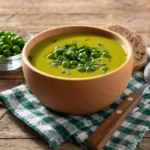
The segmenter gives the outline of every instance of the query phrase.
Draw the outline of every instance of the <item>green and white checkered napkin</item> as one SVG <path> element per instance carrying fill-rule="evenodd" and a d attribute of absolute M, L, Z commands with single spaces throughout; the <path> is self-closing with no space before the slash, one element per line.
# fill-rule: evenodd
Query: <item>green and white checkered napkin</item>
<path fill-rule="evenodd" d="M 109 107 L 103 110 L 96 113 L 91 114 L 82 116 L 74 116 L 61 114 L 51 110 L 42 105 L 36 97 L 32 93 L 26 84 L 21 85 L 12 89 L 5 91 L 0 94 L 0 99 L 11 112 L 17 117 L 40 134 L 47 142 L 52 148 L 56 147 L 64 141 L 68 140 L 77 144 L 77 145 L 81 145 L 95 130 L 112 112 L 127 95 L 141 86 L 145 83 L 142 76 L 142 71 L 137 71 L 139 72 L 133 73 L 132 77 L 128 86 L 124 92 L 118 100 Z M 135 149 L 138 145 L 145 133 L 149 131 L 150 125 L 150 88 L 143 96 L 140 103 L 133 111 L 114 134 L 112 138 L 108 142 L 104 148 L 106 150 L 125 150 L 123 149 L 131 150 Z"/>

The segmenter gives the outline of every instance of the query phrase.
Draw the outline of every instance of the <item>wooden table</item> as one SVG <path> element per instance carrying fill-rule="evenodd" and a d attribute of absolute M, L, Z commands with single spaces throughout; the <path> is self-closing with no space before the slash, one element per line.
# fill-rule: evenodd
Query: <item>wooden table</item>
<path fill-rule="evenodd" d="M 146 44 L 150 44 L 150 4 L 149 0 L 89 0 L 0 0 L 0 28 L 5 26 L 16 27 L 20 29 L 24 29 L 29 31 L 35 34 L 46 29 L 59 26 L 76 24 L 77 25 L 85 24 L 97 26 L 105 26 L 111 24 L 121 24 L 129 27 L 134 29 L 140 33 L 143 37 Z M 31 129 L 30 129 L 15 117 L 9 113 L 7 109 L 1 107 L 0 112 L 0 150 L 30 150 L 34 149 L 39 150 L 46 150 L 50 149 L 45 141 Z M 0 72 L 0 91 L 8 89 L 23 83 L 25 82 L 21 68 L 17 70 L 12 72 Z M 150 133 L 148 133 L 143 139 L 140 146 L 139 150 L 150 150 Z M 66 142 L 57 148 L 57 150 L 78 150 L 81 149 L 71 144 Z"/>

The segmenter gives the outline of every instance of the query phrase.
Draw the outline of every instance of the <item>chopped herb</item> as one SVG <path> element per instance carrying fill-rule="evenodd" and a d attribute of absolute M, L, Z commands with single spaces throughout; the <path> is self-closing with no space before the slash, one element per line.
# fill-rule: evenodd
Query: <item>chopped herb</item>
<path fill-rule="evenodd" d="M 107 58 L 107 61 L 111 62 L 110 58 Z"/>
<path fill-rule="evenodd" d="M 62 74 L 65 74 L 66 72 L 63 68 L 61 71 Z"/>
<path fill-rule="evenodd" d="M 52 66 L 53 68 L 57 68 L 57 66 Z"/>
<path fill-rule="evenodd" d="M 103 56 L 110 59 L 111 57 L 108 51 L 107 50 L 103 50 L 102 53 Z"/>
<path fill-rule="evenodd" d="M 97 62 L 94 64 L 101 65 L 107 65 L 102 62 Z"/>
<path fill-rule="evenodd" d="M 109 68 L 105 66 L 105 67 L 100 68 L 100 70 L 102 73 L 106 73 L 106 72 L 108 69 Z"/>
<path fill-rule="evenodd" d="M 66 74 L 70 75 L 71 73 L 71 72 L 67 70 L 66 73 Z"/>
<path fill-rule="evenodd" d="M 44 57 L 48 55 L 44 54 L 42 56 Z"/>
<path fill-rule="evenodd" d="M 52 66 L 56 66 L 55 67 L 59 66 L 59 63 L 55 62 L 57 61 L 52 61 L 54 62 L 51 62 Z"/>
<path fill-rule="evenodd" d="M 103 47 L 105 47 L 100 43 L 98 43 L 98 46 Z"/>
<path fill-rule="evenodd" d="M 89 39 L 85 39 L 85 41 L 89 41 Z"/>
<path fill-rule="evenodd" d="M 76 45 L 77 43 L 76 39 L 73 43 L 74 44 Z"/>
<path fill-rule="evenodd" d="M 57 42 L 57 40 L 55 39 L 51 42 Z"/>
<path fill-rule="evenodd" d="M 30 54 L 28 57 L 28 58 L 30 62 L 34 59 L 33 58 Z"/>

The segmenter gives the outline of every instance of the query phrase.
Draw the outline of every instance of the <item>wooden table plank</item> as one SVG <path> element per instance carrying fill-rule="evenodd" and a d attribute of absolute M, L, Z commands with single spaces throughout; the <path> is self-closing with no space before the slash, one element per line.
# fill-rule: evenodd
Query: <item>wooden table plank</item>
<path fill-rule="evenodd" d="M 99 27 L 108 26 L 106 25 L 115 24 L 121 24 L 129 27 L 135 30 L 140 33 L 143 37 L 147 45 L 148 43 L 149 45 L 150 33 L 150 27 L 149 29 L 150 23 L 150 14 L 149 12 L 137 12 L 136 14 L 132 12 L 128 13 L 120 12 L 115 12 L 111 14 L 109 13 L 111 12 L 105 12 L 98 14 L 79 14 L 81 15 L 75 14 L 50 14 L 52 15 L 46 14 L 40 14 L 34 15 L 36 14 L 26 15 L 22 14 L 10 15 L 0 15 L 0 28 L 3 28 L 4 26 L 9 27 L 15 27 L 17 26 L 18 28 L 28 30 L 33 33 L 37 33 L 42 31 L 48 29 L 59 26 L 68 25 L 74 25 L 72 24 L 79 25 L 93 25 Z M 63 17 L 63 23 L 62 21 L 61 17 L 62 19 Z"/>
<path fill-rule="evenodd" d="M 67 14 L 70 13 L 86 14 L 90 13 L 95 14 L 100 13 L 106 11 L 112 12 L 121 11 L 129 13 L 132 11 L 133 13 L 136 12 L 136 14 L 140 10 L 144 11 L 148 11 L 150 7 L 148 0 L 141 0 L 143 1 L 137 0 L 124 0 L 120 1 L 114 0 L 109 1 L 97 0 L 75 0 L 77 1 L 71 0 L 67 1 L 57 0 L 49 0 L 51 1 L 45 0 L 25 0 L 27 1 L 21 0 L 15 0 L 15 2 L 14 4 L 14 0 L 1 0 L 0 7 L 1 5 L 0 13 L 3 14 L 50 14 L 54 13 L 58 14 L 63 13 Z M 10 10 L 11 8 L 11 12 Z"/>
<path fill-rule="evenodd" d="M 139 150 L 150 150 L 150 139 L 148 138 L 143 138 L 142 142 L 141 143 L 140 148 L 136 149 Z"/>
<path fill-rule="evenodd" d="M 12 88 L 25 82 L 25 80 L 23 79 L 0 79 L 0 92 L 5 90 L 8 89 Z"/>
<path fill-rule="evenodd" d="M 6 139 L 8 140 L 4 139 L 0 139 L 0 150 L 50 150 L 50 149 L 47 143 L 42 139 Z M 74 145 L 70 143 L 64 142 L 66 143 L 64 143 L 59 147 L 58 147 L 54 150 L 81 150 L 81 148 L 79 148 Z"/>
<path fill-rule="evenodd" d="M 0 79 L 19 79 L 17 78 L 21 79 L 25 78 L 24 77 L 22 70 L 22 68 L 19 68 L 19 69 L 11 71 L 7 72 L 9 71 L 1 71 L 0 74 Z M 1 86 L 1 82 L 0 84 Z"/>

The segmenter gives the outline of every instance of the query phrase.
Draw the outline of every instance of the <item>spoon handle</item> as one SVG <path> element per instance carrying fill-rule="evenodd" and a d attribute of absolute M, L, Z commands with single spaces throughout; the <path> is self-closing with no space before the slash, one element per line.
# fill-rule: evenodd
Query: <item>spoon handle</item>
<path fill-rule="evenodd" d="M 126 118 L 131 112 L 133 109 L 139 102 L 141 98 L 141 95 L 138 93 L 134 92 L 130 94 L 129 94 L 127 98 L 119 105 L 117 109 L 113 111 L 113 112 L 96 130 L 86 141 L 86 143 L 87 147 L 93 150 L 101 150 L 112 136 L 113 134 L 120 126 Z"/>

